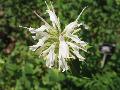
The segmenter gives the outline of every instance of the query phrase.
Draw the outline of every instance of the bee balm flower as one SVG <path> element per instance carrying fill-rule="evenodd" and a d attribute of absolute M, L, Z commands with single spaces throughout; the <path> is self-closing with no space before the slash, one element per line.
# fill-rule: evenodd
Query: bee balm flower
<path fill-rule="evenodd" d="M 36 45 L 30 46 L 30 50 L 34 51 L 38 51 L 40 56 L 44 58 L 46 61 L 46 66 L 50 68 L 54 66 L 58 60 L 58 66 L 60 71 L 62 69 L 63 72 L 69 69 L 67 63 L 68 60 L 72 58 L 73 59 L 77 58 L 81 61 L 84 61 L 85 58 L 80 55 L 79 50 L 82 50 L 87 51 L 87 47 L 86 49 L 87 43 L 83 41 L 78 37 L 76 33 L 81 30 L 80 26 L 82 25 L 85 26 L 81 23 L 78 23 L 78 19 L 79 19 L 82 13 L 85 9 L 87 7 L 85 7 L 75 21 L 72 22 L 66 26 L 64 30 L 61 30 L 60 26 L 60 22 L 58 17 L 56 16 L 54 8 L 52 5 L 52 3 L 50 7 L 46 2 L 45 2 L 47 6 L 47 10 L 46 10 L 50 17 L 50 19 L 52 23 L 52 25 L 48 24 L 44 19 L 35 12 L 34 12 L 44 23 L 45 24 L 38 28 L 30 28 L 21 26 L 19 26 L 27 29 L 34 35 L 32 36 L 34 40 L 38 40 L 38 43 Z"/>

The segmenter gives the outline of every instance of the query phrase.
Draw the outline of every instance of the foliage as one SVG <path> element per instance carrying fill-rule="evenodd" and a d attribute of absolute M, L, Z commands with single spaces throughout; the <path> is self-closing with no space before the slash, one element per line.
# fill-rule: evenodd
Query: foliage
<path fill-rule="evenodd" d="M 5 44 L 0 38 L 0 51 L 1 49 L 0 56 L 0 90 L 81 90 L 119 90 L 120 86 L 120 54 L 119 56 L 120 50 L 120 35 L 119 37 L 120 31 L 120 5 L 120 0 L 52 0 L 55 7 L 56 12 L 61 19 L 62 25 L 74 20 L 83 8 L 83 7 L 88 6 L 87 10 L 83 14 L 80 20 L 88 24 L 90 28 L 89 30 L 85 30 L 80 33 L 83 37 L 83 40 L 88 42 L 92 46 L 87 54 L 82 53 L 87 58 L 86 61 L 82 63 L 77 60 L 73 61 L 69 63 L 71 66 L 70 71 L 63 73 L 55 69 L 46 69 L 45 63 L 43 59 L 38 57 L 38 55 L 30 51 L 29 51 L 28 47 L 34 43 L 32 39 L 33 38 L 29 38 L 30 33 L 26 31 L 21 30 L 18 26 L 20 25 L 24 26 L 28 26 L 32 25 L 34 27 L 39 27 L 42 23 L 33 13 L 34 10 L 38 11 L 41 16 L 46 16 L 43 12 L 47 9 L 43 0 L 0 0 L 1 5 L 0 10 L 4 15 L 0 17 L 0 31 L 5 32 L 8 36 L 8 37 L 12 36 L 17 39 L 15 47 L 11 54 L 7 55 L 2 52 L 2 50 L 5 46 Z M 102 56 L 99 50 L 99 46 L 105 42 L 113 44 L 116 44 L 116 51 L 113 53 L 111 58 L 107 58 L 107 62 L 102 70 L 99 66 L 101 64 L 99 63 L 102 58 Z M 49 2 L 49 0 L 46 1 Z M 45 17 L 44 18 L 48 19 Z"/>

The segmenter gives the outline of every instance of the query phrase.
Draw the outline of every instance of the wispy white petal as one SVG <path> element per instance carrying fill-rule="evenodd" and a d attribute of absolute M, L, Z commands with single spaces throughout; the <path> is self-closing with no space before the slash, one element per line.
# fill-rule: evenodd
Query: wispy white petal
<path fill-rule="evenodd" d="M 84 47 L 88 44 L 87 43 L 83 41 L 80 41 L 80 45 Z"/>
<path fill-rule="evenodd" d="M 57 23 L 58 25 L 58 20 L 56 15 L 55 12 L 48 10 L 47 11 L 50 17 L 51 22 L 52 21 L 53 26 L 54 28 Z"/>
<path fill-rule="evenodd" d="M 74 49 L 78 49 L 79 51 L 80 47 L 71 42 L 67 42 L 68 46 L 69 44 L 71 48 L 72 47 Z"/>
<path fill-rule="evenodd" d="M 89 26 L 87 25 L 83 22 L 82 21 L 79 25 L 78 23 L 79 28 L 80 26 L 84 26 L 85 29 L 89 29 Z"/>
<path fill-rule="evenodd" d="M 79 50 L 75 49 L 74 48 L 73 53 L 77 56 L 75 57 L 79 58 L 80 61 L 84 61 L 85 58 L 83 57 L 79 54 Z"/>
<path fill-rule="evenodd" d="M 85 24 L 82 22 L 78 24 L 78 28 L 79 27 L 83 25 Z"/>
<path fill-rule="evenodd" d="M 67 34 L 66 35 L 66 36 L 75 42 L 80 44 L 80 45 L 84 47 L 85 45 L 86 47 L 87 43 L 83 41 L 81 41 L 77 35 L 74 35 L 70 33 L 69 33 Z"/>
<path fill-rule="evenodd" d="M 48 38 L 49 37 L 44 37 L 41 39 L 39 39 L 39 41 L 36 45 L 30 46 L 29 45 L 30 50 L 34 51 L 39 47 L 43 45 L 44 43 Z"/>
<path fill-rule="evenodd" d="M 71 33 L 77 26 L 78 28 L 78 24 L 75 20 L 75 22 L 72 22 L 65 27 L 64 31 L 68 32 L 66 33 Z"/>
<path fill-rule="evenodd" d="M 65 41 L 63 36 L 60 36 L 59 39 L 60 42 L 59 47 L 59 57 L 63 56 L 61 57 L 65 58 L 68 58 L 69 56 L 69 48 L 66 42 Z"/>
<path fill-rule="evenodd" d="M 20 26 L 18 26 L 26 29 L 28 29 L 31 33 L 35 33 L 35 28 L 28 27 L 30 28 L 27 27 Z"/>
<path fill-rule="evenodd" d="M 35 31 L 36 33 L 40 31 L 44 31 L 49 29 L 51 27 L 44 25 L 40 26 L 42 27 L 36 29 Z"/>
<path fill-rule="evenodd" d="M 82 60 L 86 59 L 79 54 L 79 49 L 80 49 L 82 48 L 73 43 L 69 42 L 67 42 L 69 46 L 70 44 L 71 48 L 72 46 L 73 52 L 80 60 L 80 61 L 84 61 Z"/>
<path fill-rule="evenodd" d="M 32 33 L 36 33 L 35 30 L 35 28 L 30 28 L 32 27 L 28 28 L 28 30 Z"/>
<path fill-rule="evenodd" d="M 78 21 L 83 12 L 86 8 L 87 7 L 85 7 L 78 16 L 76 20 L 73 22 L 72 22 L 65 27 L 64 31 L 68 32 L 69 33 L 73 31 L 74 31 L 75 28 L 80 26 L 82 23 L 78 24 Z"/>
<path fill-rule="evenodd" d="M 63 57 L 59 57 L 59 71 L 61 68 L 63 73 L 65 71 L 68 70 L 68 66 L 67 63 Z"/>
<path fill-rule="evenodd" d="M 36 29 L 31 27 L 27 28 L 29 27 L 18 26 L 26 29 L 27 29 L 32 33 L 36 33 L 42 31 L 48 30 L 50 27 L 47 25 L 42 25 L 41 27 Z"/>
<path fill-rule="evenodd" d="M 35 51 L 39 46 L 35 45 L 31 46 L 29 46 L 29 48 L 31 51 Z"/>
<path fill-rule="evenodd" d="M 74 41 L 74 42 L 79 43 L 80 43 L 81 40 L 79 39 L 77 35 L 74 35 L 70 33 L 67 33 L 66 36 Z"/>
<path fill-rule="evenodd" d="M 33 39 L 36 40 L 36 36 L 32 36 Z"/>
<path fill-rule="evenodd" d="M 55 51 L 55 46 L 56 45 L 52 44 L 49 51 L 48 56 L 47 54 L 46 66 L 50 68 L 54 65 L 55 56 L 54 49 Z"/>
<path fill-rule="evenodd" d="M 85 29 L 89 29 L 89 25 L 88 27 L 85 23 Z"/>
<path fill-rule="evenodd" d="M 75 30 L 71 33 L 74 34 L 80 31 L 82 29 L 80 28 L 79 28 Z"/>
<path fill-rule="evenodd" d="M 81 43 L 80 44 L 75 44 L 71 42 L 67 42 L 67 43 L 70 47 L 72 47 L 73 49 L 77 49 L 78 50 L 80 49 L 84 51 L 87 52 L 87 49 L 85 48 L 86 43 L 84 41 L 80 41 L 83 42 L 83 44 Z M 85 43 L 85 44 L 84 43 Z"/>
<path fill-rule="evenodd" d="M 51 48 L 53 45 L 53 43 L 51 46 L 42 52 L 42 56 L 46 56 L 49 52 Z"/>
<path fill-rule="evenodd" d="M 68 58 L 76 59 L 76 57 L 72 54 L 74 53 L 70 53 L 70 57 Z"/>
<path fill-rule="evenodd" d="M 38 31 L 34 37 L 33 35 L 33 39 L 35 39 L 33 40 L 40 39 L 43 37 L 47 37 L 48 35 L 48 33 L 46 32 L 39 31 L 39 33 Z"/>
<path fill-rule="evenodd" d="M 50 8 L 46 2 L 45 2 L 47 6 L 48 9 L 46 10 L 50 17 L 50 19 L 52 22 L 54 28 L 56 28 L 56 24 L 58 28 L 59 20 L 56 15 L 55 12 L 54 8 L 51 2 L 51 8 L 53 9 L 50 9 Z"/>

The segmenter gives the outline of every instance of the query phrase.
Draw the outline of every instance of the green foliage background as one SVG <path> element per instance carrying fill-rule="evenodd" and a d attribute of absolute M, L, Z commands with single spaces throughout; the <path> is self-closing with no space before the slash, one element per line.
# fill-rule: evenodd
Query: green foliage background
<path fill-rule="evenodd" d="M 70 62 L 71 70 L 63 73 L 55 69 L 49 69 L 45 67 L 45 62 L 42 58 L 38 58 L 38 55 L 33 52 L 29 51 L 28 46 L 33 45 L 34 42 L 30 34 L 27 30 L 20 29 L 18 25 L 27 26 L 39 27 L 42 23 L 33 13 L 34 10 L 38 11 L 40 15 L 46 19 L 49 23 L 49 19 L 47 15 L 45 15 L 46 6 L 43 0 L 0 0 L 0 7 L 4 12 L 4 16 L 0 20 L 0 31 L 6 32 L 10 36 L 14 36 L 17 40 L 15 48 L 10 55 L 5 55 L 2 51 L 5 45 L 1 40 L 0 43 L 0 90 L 119 90 L 120 88 L 120 0 L 52 0 L 57 14 L 60 18 L 60 20 L 63 26 L 76 19 L 77 16 L 85 6 L 88 6 L 87 10 L 83 14 L 80 20 L 84 22 L 89 25 L 90 29 L 88 30 L 84 30 L 80 33 L 82 36 L 84 41 L 87 41 L 92 47 L 88 50 L 89 52 L 84 54 L 86 58 L 86 63 L 83 63 L 76 60 Z M 112 43 L 116 44 L 116 49 L 112 56 L 105 65 L 103 69 L 100 68 L 100 60 L 102 59 L 102 55 L 100 54 L 99 49 L 100 44 L 105 42 Z M 50 0 L 45 0 L 48 2 Z"/>

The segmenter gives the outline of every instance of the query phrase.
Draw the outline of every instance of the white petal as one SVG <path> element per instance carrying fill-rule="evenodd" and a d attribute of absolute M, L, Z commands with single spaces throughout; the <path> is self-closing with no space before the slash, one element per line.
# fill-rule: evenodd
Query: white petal
<path fill-rule="evenodd" d="M 83 41 L 80 41 L 80 45 L 84 47 L 88 44 L 87 43 Z"/>
<path fill-rule="evenodd" d="M 36 40 L 36 36 L 32 36 L 33 39 Z"/>
<path fill-rule="evenodd" d="M 36 36 L 32 36 L 34 40 L 39 39 L 42 37 L 47 35 L 47 33 L 46 32 L 42 32 L 49 29 L 50 28 L 45 25 L 42 25 L 41 27 L 37 29 L 29 28 L 29 31 L 32 33 L 36 33 Z"/>
<path fill-rule="evenodd" d="M 81 26 L 85 24 L 82 22 L 79 24 L 78 25 L 79 28 Z"/>
<path fill-rule="evenodd" d="M 58 21 L 57 17 L 55 13 L 55 12 L 48 10 L 47 11 L 50 17 L 50 20 L 55 23 L 59 22 Z"/>
<path fill-rule="evenodd" d="M 50 46 L 50 47 L 42 52 L 42 56 L 46 56 L 46 54 L 48 54 L 50 50 L 53 45 Z"/>
<path fill-rule="evenodd" d="M 45 25 L 42 25 L 41 27 L 35 30 L 36 32 L 48 30 L 50 27 Z"/>
<path fill-rule="evenodd" d="M 71 48 L 72 47 L 74 49 L 80 50 L 78 49 L 80 49 L 86 52 L 87 52 L 87 50 L 84 46 L 84 40 L 82 45 L 82 43 L 80 44 L 75 44 L 71 42 L 67 42 L 68 46 L 69 44 Z M 86 43 L 85 44 L 86 46 Z"/>
<path fill-rule="evenodd" d="M 79 61 L 84 61 L 82 60 L 86 59 L 79 54 L 79 49 L 80 49 L 82 48 L 78 46 L 73 43 L 69 42 L 67 42 L 69 46 L 70 45 L 72 47 L 73 51 L 72 52 L 81 60 Z"/>
<path fill-rule="evenodd" d="M 76 29 L 71 33 L 74 34 L 80 31 L 82 29 L 80 28 Z"/>
<path fill-rule="evenodd" d="M 42 52 L 42 56 L 46 57 L 45 56 L 49 53 L 50 48 L 47 49 Z"/>
<path fill-rule="evenodd" d="M 48 33 L 47 32 L 39 31 L 38 33 L 37 31 L 35 38 L 33 35 L 33 39 L 35 39 L 33 40 L 40 39 L 43 37 L 47 37 L 48 35 Z"/>
<path fill-rule="evenodd" d="M 78 50 L 76 49 L 74 49 L 73 52 L 76 56 L 78 58 L 79 58 L 80 61 L 84 61 L 85 58 L 80 55 Z"/>
<path fill-rule="evenodd" d="M 30 46 L 29 45 L 30 49 L 30 50 L 34 51 L 38 48 L 44 44 L 44 43 L 48 38 L 49 37 L 44 37 L 41 39 L 39 39 L 39 41 L 36 45 Z"/>
<path fill-rule="evenodd" d="M 75 42 L 78 43 L 83 47 L 87 45 L 87 43 L 83 41 L 80 40 L 77 35 L 74 35 L 70 33 L 67 33 L 66 36 L 71 39 Z"/>
<path fill-rule="evenodd" d="M 34 51 L 39 47 L 35 45 L 31 46 L 29 46 L 29 49 L 32 51 Z"/>
<path fill-rule="evenodd" d="M 85 29 L 89 29 L 89 26 L 87 25 L 83 22 L 77 25 L 80 27 L 82 25 L 83 25 Z"/>
<path fill-rule="evenodd" d="M 72 32 L 77 26 L 78 28 L 78 24 L 75 20 L 75 22 L 72 22 L 65 27 L 64 31 L 66 31 L 68 33 Z"/>
<path fill-rule="evenodd" d="M 89 29 L 89 26 L 85 25 L 85 29 Z"/>
<path fill-rule="evenodd" d="M 54 65 L 55 55 L 54 51 L 55 49 L 55 45 L 51 45 L 51 47 L 49 51 L 49 54 L 47 55 L 46 66 L 50 68 Z"/>
<path fill-rule="evenodd" d="M 26 29 L 28 29 L 31 33 L 35 33 L 35 28 L 31 28 L 30 26 L 30 28 L 21 26 L 18 26 Z"/>
<path fill-rule="evenodd" d="M 77 35 L 74 35 L 70 33 L 68 33 L 65 35 L 69 38 L 70 38 L 77 43 L 80 43 L 81 40 L 79 39 Z"/>
<path fill-rule="evenodd" d="M 73 22 L 72 22 L 65 27 L 64 31 L 69 32 L 67 33 L 74 31 L 74 29 L 82 24 L 83 23 L 79 24 L 78 23 L 77 24 L 78 20 L 82 14 L 85 9 L 87 8 L 85 7 L 78 16 L 77 19 Z"/>
<path fill-rule="evenodd" d="M 74 49 L 78 49 L 79 50 L 81 48 L 73 43 L 69 42 L 66 43 L 69 45 Z"/>
<path fill-rule="evenodd" d="M 59 71 L 61 68 L 63 73 L 65 71 L 68 70 L 68 66 L 67 63 L 64 58 L 60 57 L 59 60 Z"/>
<path fill-rule="evenodd" d="M 35 28 L 30 28 L 32 27 L 28 28 L 28 30 L 32 33 L 36 33 L 35 30 Z"/>
<path fill-rule="evenodd" d="M 50 17 L 50 19 L 52 22 L 54 28 L 56 28 L 56 24 L 58 28 L 59 20 L 56 15 L 55 12 L 54 8 L 51 2 L 51 6 L 52 10 L 50 8 L 46 2 L 45 2 L 47 6 L 48 10 L 46 10 Z"/>
<path fill-rule="evenodd" d="M 69 48 L 67 44 L 64 40 L 64 37 L 62 36 L 59 37 L 60 42 L 59 47 L 59 57 L 63 56 L 61 57 L 65 58 L 69 58 Z"/>
<path fill-rule="evenodd" d="M 70 57 L 68 58 L 76 59 L 76 57 L 72 54 L 74 53 L 70 53 Z"/>

